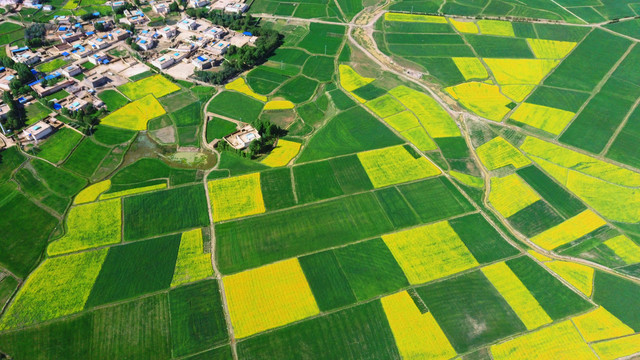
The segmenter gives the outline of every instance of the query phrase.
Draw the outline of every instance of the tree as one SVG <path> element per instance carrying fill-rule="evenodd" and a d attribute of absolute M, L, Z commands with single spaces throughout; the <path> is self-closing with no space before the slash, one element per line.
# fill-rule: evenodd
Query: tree
<path fill-rule="evenodd" d="M 100 32 L 102 32 L 106 31 L 106 27 L 105 27 L 104 23 L 100 22 L 96 22 L 95 25 L 95 29 Z"/>
<path fill-rule="evenodd" d="M 180 12 L 180 8 L 177 2 L 173 1 L 169 6 L 169 11 L 172 12 Z"/>
<path fill-rule="evenodd" d="M 6 120 L 7 127 L 14 130 L 22 128 L 26 122 L 26 113 L 23 106 L 16 101 L 10 91 L 5 91 L 3 95 L 3 99 L 4 103 L 8 105 L 10 109 L 7 115 L 7 122 Z"/>

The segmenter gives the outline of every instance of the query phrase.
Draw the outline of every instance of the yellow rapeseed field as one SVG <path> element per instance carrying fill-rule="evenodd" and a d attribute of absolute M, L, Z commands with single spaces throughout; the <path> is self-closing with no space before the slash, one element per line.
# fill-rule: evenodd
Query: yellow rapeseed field
<path fill-rule="evenodd" d="M 530 93 L 534 90 L 536 85 L 502 85 L 501 88 L 503 94 L 511 99 L 515 102 L 522 102 L 526 97 Z"/>
<path fill-rule="evenodd" d="M 240 217 L 262 213 L 266 211 L 262 195 L 259 172 L 251 174 L 215 180 L 208 182 L 208 187 L 213 213 L 213 218 L 216 222 Z"/>
<path fill-rule="evenodd" d="M 267 102 L 267 97 L 256 93 L 248 86 L 243 78 L 238 78 L 233 81 L 225 85 L 225 89 L 229 90 L 233 90 L 244 94 L 252 97 L 263 102 Z"/>
<path fill-rule="evenodd" d="M 633 223 L 637 223 L 640 218 L 640 192 L 638 188 L 630 188 L 618 185 L 574 171 L 569 171 L 566 183 L 568 189 L 601 214 L 606 218 L 615 221 Z"/>
<path fill-rule="evenodd" d="M 560 41 L 540 39 L 534 39 L 528 38 L 527 41 L 530 47 L 536 58 L 545 59 L 562 59 L 570 53 L 577 44 L 578 43 L 572 42 Z"/>
<path fill-rule="evenodd" d="M 537 328 L 553 321 L 521 281 L 505 263 L 501 262 L 482 268 L 482 272 L 494 286 L 515 312 L 529 330 Z"/>
<path fill-rule="evenodd" d="M 595 343 L 591 345 L 600 358 L 602 360 L 612 360 L 635 354 L 636 353 L 640 352 L 640 334 L 634 335 L 616 339 Z"/>
<path fill-rule="evenodd" d="M 547 250 L 551 250 L 575 240 L 593 231 L 606 224 L 605 221 L 592 211 L 587 209 L 581 213 L 531 238 L 532 242 Z"/>
<path fill-rule="evenodd" d="M 477 23 L 480 30 L 481 34 L 486 35 L 509 36 L 514 37 L 515 35 L 513 28 L 511 23 L 507 21 L 491 20 L 479 20 Z"/>
<path fill-rule="evenodd" d="M 544 264 L 547 266 L 553 271 L 580 291 L 587 296 L 591 296 L 593 289 L 593 282 L 595 270 L 588 266 L 576 263 L 563 261 L 554 261 Z"/>
<path fill-rule="evenodd" d="M 512 174 L 505 177 L 499 178 L 497 177 L 491 178 L 491 191 L 489 195 L 489 201 L 496 210 L 506 218 L 514 214 L 541 199 L 536 192 L 532 190 L 529 185 L 516 174 Z"/>
<path fill-rule="evenodd" d="M 346 90 L 351 92 L 357 89 L 374 81 L 374 78 L 366 78 L 361 76 L 353 69 L 349 65 L 339 64 L 340 84 Z"/>
<path fill-rule="evenodd" d="M 400 132 L 403 131 L 421 126 L 417 118 L 409 111 L 405 111 L 398 114 L 385 118 L 384 121 L 390 125 L 396 130 Z"/>
<path fill-rule="evenodd" d="M 604 244 L 612 250 L 619 257 L 627 264 L 632 264 L 640 262 L 640 247 L 634 242 L 625 236 L 624 235 L 620 235 L 615 237 L 604 242 Z"/>
<path fill-rule="evenodd" d="M 441 16 L 421 15 L 401 13 L 396 13 L 386 12 L 385 15 L 385 20 L 388 21 L 413 22 L 436 23 L 441 23 L 446 24 L 447 22 L 445 18 Z"/>
<path fill-rule="evenodd" d="M 74 199 L 73 204 L 76 205 L 95 201 L 99 195 L 110 188 L 111 184 L 111 180 L 105 180 L 100 182 L 93 184 L 82 190 Z"/>
<path fill-rule="evenodd" d="M 612 183 L 630 187 L 640 187 L 640 174 L 620 167 L 600 160 L 590 156 L 532 137 L 527 137 L 520 147 L 525 153 L 533 155 L 558 165 L 562 167 L 584 173 Z"/>
<path fill-rule="evenodd" d="M 476 34 L 479 32 L 478 28 L 476 24 L 470 21 L 459 21 L 452 18 L 449 18 L 449 20 L 456 30 L 462 33 Z"/>
<path fill-rule="evenodd" d="M 485 58 L 484 61 L 490 69 L 499 85 L 536 85 L 560 62 L 556 60 L 536 59 L 503 59 Z"/>
<path fill-rule="evenodd" d="M 501 137 L 497 137 L 482 145 L 476 149 L 477 154 L 485 167 L 489 170 L 494 170 L 506 166 L 511 165 L 516 168 L 520 168 L 531 163 L 531 161 L 512 145 L 503 138 Z"/>
<path fill-rule="evenodd" d="M 569 170 L 563 167 L 557 165 L 544 159 L 529 155 L 529 158 L 539 165 L 542 169 L 555 179 L 562 184 L 566 186 Z"/>
<path fill-rule="evenodd" d="M 364 104 L 370 109 L 377 115 L 382 118 L 385 118 L 397 114 L 406 110 L 404 106 L 393 97 L 389 94 L 385 94 L 385 95 L 369 101 Z"/>
<path fill-rule="evenodd" d="M 552 259 L 546 256 L 535 251 L 536 250 L 527 250 L 527 252 L 533 256 L 536 259 L 542 262 L 544 262 L 551 261 Z"/>
<path fill-rule="evenodd" d="M 446 92 L 468 109 L 485 118 L 496 121 L 500 121 L 512 110 L 506 106 L 513 102 L 502 94 L 501 95 L 499 86 L 478 82 L 469 82 L 446 88 Z"/>
<path fill-rule="evenodd" d="M 154 118 L 165 114 L 165 110 L 152 94 L 128 104 L 112 113 L 111 113 L 101 120 L 101 123 L 105 125 L 139 131 L 146 130 L 147 124 L 148 121 Z"/>
<path fill-rule="evenodd" d="M 171 286 L 172 287 L 182 284 L 192 282 L 212 276 L 214 275 L 211 260 L 211 254 L 204 253 L 203 248 L 203 241 L 201 229 L 195 229 L 182 234 Z"/>
<path fill-rule="evenodd" d="M 412 129 L 401 132 L 401 135 L 405 137 L 408 141 L 414 144 L 419 150 L 424 151 L 428 151 L 437 149 L 437 145 L 428 135 L 424 129 L 420 126 Z"/>
<path fill-rule="evenodd" d="M 575 113 L 550 107 L 527 103 L 523 103 L 515 110 L 511 116 L 511 119 L 530 126 L 547 132 L 556 135 L 560 134 L 571 121 L 575 115 Z"/>
<path fill-rule="evenodd" d="M 278 167 L 287 165 L 298 153 L 301 147 L 301 144 L 297 142 L 279 139 L 276 146 L 261 162 L 263 164 L 272 167 Z"/>
<path fill-rule="evenodd" d="M 100 200 L 106 200 L 124 196 L 136 194 L 156 190 L 163 189 L 167 187 L 167 183 L 161 183 L 159 184 L 151 185 L 143 187 L 136 188 L 124 190 L 116 192 L 108 193 L 100 195 Z"/>
<path fill-rule="evenodd" d="M 418 118 L 431 137 L 435 138 L 446 137 L 461 136 L 461 133 L 455 122 L 451 117 L 434 99 L 427 95 L 418 91 L 409 88 L 404 86 L 399 86 L 388 92 L 397 98 L 405 107 L 413 112 Z"/>
<path fill-rule="evenodd" d="M 229 312 L 236 337 L 241 338 L 318 314 L 319 310 L 297 258 L 287 260 L 228 276 L 223 278 Z"/>
<path fill-rule="evenodd" d="M 264 107 L 263 110 L 279 110 L 288 109 L 292 109 L 296 106 L 291 101 L 285 100 L 274 100 L 267 102 Z"/>
<path fill-rule="evenodd" d="M 494 345 L 490 348 L 494 360 L 520 360 L 543 359 L 582 360 L 598 359 L 586 343 L 582 339 L 579 333 L 570 321 L 568 320 L 550 326 L 531 333 L 528 333 L 502 343 Z"/>
<path fill-rule="evenodd" d="M 362 152 L 357 155 L 371 181 L 375 188 L 378 188 L 391 185 L 420 179 L 438 175 L 440 172 L 429 160 L 423 157 L 415 158 L 401 145 L 393 147 Z"/>
<path fill-rule="evenodd" d="M 118 243 L 121 241 L 122 213 L 121 199 L 110 200 L 94 202 L 76 206 L 71 208 L 66 220 L 67 232 L 61 239 L 51 242 L 48 247 L 47 251 L 49 255 L 55 255 L 82 250 L 105 245 Z"/>
<path fill-rule="evenodd" d="M 444 221 L 382 236 L 384 241 L 392 253 L 411 284 L 420 284 L 475 267 L 479 265 L 466 246 L 447 222 Z"/>
<path fill-rule="evenodd" d="M 475 79 L 486 79 L 488 76 L 487 70 L 478 58 L 472 57 L 455 57 L 452 58 L 458 69 L 462 74 L 466 80 Z"/>
<path fill-rule="evenodd" d="M 625 324 L 609 312 L 604 307 L 600 307 L 588 313 L 574 317 L 572 320 L 586 341 L 591 342 L 629 335 L 634 333 L 634 330 Z"/>
<path fill-rule="evenodd" d="M 108 250 L 102 249 L 99 250 L 46 259 L 37 269 L 32 272 L 18 292 L 13 302 L 4 315 L 0 323 L 0 330 L 8 329 L 25 326 L 53 319 L 78 312 L 82 310 L 100 271 Z"/>
<path fill-rule="evenodd" d="M 484 186 L 484 182 L 483 178 L 470 175 L 462 173 L 455 171 L 450 171 L 450 175 L 461 182 L 462 183 L 469 186 L 479 188 L 483 188 Z"/>
<path fill-rule="evenodd" d="M 132 100 L 137 100 L 151 94 L 157 98 L 164 96 L 179 90 L 181 88 L 160 74 L 158 74 L 133 82 L 127 83 L 117 88 L 125 95 Z"/>
<path fill-rule="evenodd" d="M 381 298 L 381 302 L 393 334 L 397 346 L 401 356 L 405 359 L 450 359 L 457 354 L 449 342 L 444 333 L 430 312 L 422 314 L 406 291 L 398 293 Z"/>

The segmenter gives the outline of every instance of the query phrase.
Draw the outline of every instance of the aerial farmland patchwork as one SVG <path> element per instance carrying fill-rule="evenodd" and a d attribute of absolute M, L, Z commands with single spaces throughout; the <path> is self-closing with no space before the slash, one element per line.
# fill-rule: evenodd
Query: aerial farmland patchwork
<path fill-rule="evenodd" d="M 4 0 L 0 6 L 0 215 L 0 359 L 626 359 L 640 356 L 640 46 L 640 2 L 629 0 L 396 0 L 384 2 L 369 0 L 184 0 Z"/>

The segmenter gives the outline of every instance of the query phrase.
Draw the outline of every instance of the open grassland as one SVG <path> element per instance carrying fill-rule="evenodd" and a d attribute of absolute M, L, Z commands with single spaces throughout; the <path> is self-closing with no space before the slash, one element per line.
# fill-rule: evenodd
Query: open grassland
<path fill-rule="evenodd" d="M 153 95 L 147 95 L 121 108 L 110 114 L 101 121 L 102 124 L 125 129 L 138 131 L 142 130 L 146 130 L 148 121 L 152 119 L 165 114 L 165 112 L 162 106 Z"/>
<path fill-rule="evenodd" d="M 495 177 L 491 179 L 491 191 L 489 195 L 489 201 L 496 210 L 505 217 L 509 217 L 514 214 L 541 199 L 517 174 L 512 174 L 505 177 L 499 178 Z"/>
<path fill-rule="evenodd" d="M 381 302 L 401 356 L 406 359 L 425 358 L 449 358 L 454 357 L 456 353 L 438 324 L 430 312 L 421 313 L 411 296 L 405 291 L 381 298 Z"/>
<path fill-rule="evenodd" d="M 552 320 L 542 308 L 524 285 L 505 263 L 497 263 L 481 269 L 483 273 L 508 303 L 529 330 L 537 328 L 541 326 L 552 322 Z"/>
<path fill-rule="evenodd" d="M 275 148 L 270 152 L 268 156 L 264 158 L 261 162 L 263 164 L 272 167 L 286 166 L 298 153 L 301 147 L 301 144 L 297 142 L 279 139 L 277 143 Z"/>
<path fill-rule="evenodd" d="M 245 175 L 223 179 L 212 180 L 208 183 L 208 187 L 214 222 L 263 213 L 266 211 L 262 195 L 260 183 L 260 173 Z"/>
<path fill-rule="evenodd" d="M 384 241 L 391 251 L 406 275 L 411 284 L 420 284 L 459 272 L 479 265 L 465 245 L 447 222 L 437 223 L 383 236 Z"/>
<path fill-rule="evenodd" d="M 246 84 L 244 78 L 238 78 L 233 81 L 225 85 L 225 89 L 229 90 L 233 90 L 252 97 L 263 102 L 267 102 L 267 97 L 256 93 Z"/>
<path fill-rule="evenodd" d="M 121 241 L 121 213 L 121 199 L 112 200 L 102 201 L 76 206 L 71 209 L 67 218 L 67 227 L 68 231 L 66 235 L 60 239 L 50 244 L 47 251 L 49 255 L 56 255 L 111 244 L 117 243 Z"/>
<path fill-rule="evenodd" d="M 394 147 L 358 153 L 358 157 L 369 177 L 373 185 L 377 188 L 439 175 L 440 172 L 430 161 L 423 157 L 416 158 L 402 146 L 396 146 Z"/>
<path fill-rule="evenodd" d="M 587 296 L 591 296 L 593 289 L 593 282 L 595 270 L 592 268 L 581 264 L 562 261 L 554 261 L 546 263 L 546 264 L 550 269 Z"/>
<path fill-rule="evenodd" d="M 124 84 L 117 88 L 126 96 L 132 100 L 140 99 L 150 94 L 157 98 L 159 98 L 179 90 L 181 89 L 163 76 L 158 74 L 158 75 L 151 76 L 137 81 Z"/>
<path fill-rule="evenodd" d="M 297 258 L 284 261 L 225 277 L 223 280 L 232 324 L 236 337 L 241 338 L 317 314 L 319 310 Z"/>
<path fill-rule="evenodd" d="M 601 360 L 612 360 L 635 354 L 635 353 L 640 352 L 640 334 L 624 337 L 607 341 L 600 342 L 592 344 L 594 350 Z"/>
<path fill-rule="evenodd" d="M 62 128 L 53 135 L 46 141 L 39 145 L 40 151 L 37 156 L 54 163 L 58 163 L 67 158 L 76 145 L 81 141 L 83 135 L 72 129 L 66 128 Z"/>
<path fill-rule="evenodd" d="M 171 284 L 172 287 L 182 284 L 192 282 L 213 276 L 213 270 L 211 262 L 211 254 L 204 253 L 202 233 L 201 229 L 195 229 L 182 234 L 174 272 Z"/>
<path fill-rule="evenodd" d="M 597 309 L 585 314 L 574 317 L 572 320 L 584 339 L 589 342 L 619 337 L 635 333 L 633 329 L 623 323 L 609 312 L 603 307 L 596 308 Z"/>
<path fill-rule="evenodd" d="M 570 321 L 565 321 L 545 328 L 532 333 L 526 334 L 500 344 L 491 346 L 491 353 L 494 359 L 530 359 L 535 358 L 544 359 L 554 359 L 558 358 L 567 359 L 598 359 L 588 346 L 582 339 L 579 333 Z"/>
<path fill-rule="evenodd" d="M 98 196 L 109 189 L 111 185 L 111 180 L 105 180 L 100 182 L 93 184 L 82 190 L 74 199 L 73 204 L 75 205 L 82 204 L 90 202 L 97 200 Z"/>
<path fill-rule="evenodd" d="M 550 250 L 570 242 L 577 239 L 606 224 L 606 222 L 596 214 L 590 210 L 586 210 L 581 213 L 552 228 L 547 230 L 531 239 L 531 241 L 545 249 Z"/>
<path fill-rule="evenodd" d="M 482 145 L 476 149 L 478 156 L 485 167 L 489 170 L 494 170 L 506 166 L 511 165 L 516 168 L 520 168 L 531 163 L 532 162 L 523 155 L 514 147 L 502 137 L 497 137 Z"/>
<path fill-rule="evenodd" d="M 4 315 L 0 324 L 1 329 L 17 328 L 78 312 L 83 309 L 103 263 L 107 255 L 107 249 L 103 249 L 95 251 L 48 259 L 37 268 L 29 277 Z"/>

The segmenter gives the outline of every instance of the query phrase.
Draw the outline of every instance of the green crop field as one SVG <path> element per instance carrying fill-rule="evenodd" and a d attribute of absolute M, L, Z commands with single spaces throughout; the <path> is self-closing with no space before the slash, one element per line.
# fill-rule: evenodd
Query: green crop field
<path fill-rule="evenodd" d="M 39 146 L 40 150 L 37 156 L 54 163 L 58 163 L 67 158 L 75 146 L 79 143 L 82 138 L 81 134 L 71 129 L 63 128 Z"/>
<path fill-rule="evenodd" d="M 76 173 L 89 178 L 96 170 L 102 161 L 110 151 L 110 149 L 100 145 L 90 139 L 84 139 L 74 151 L 72 155 L 67 159 L 63 165 L 63 167 Z"/>

